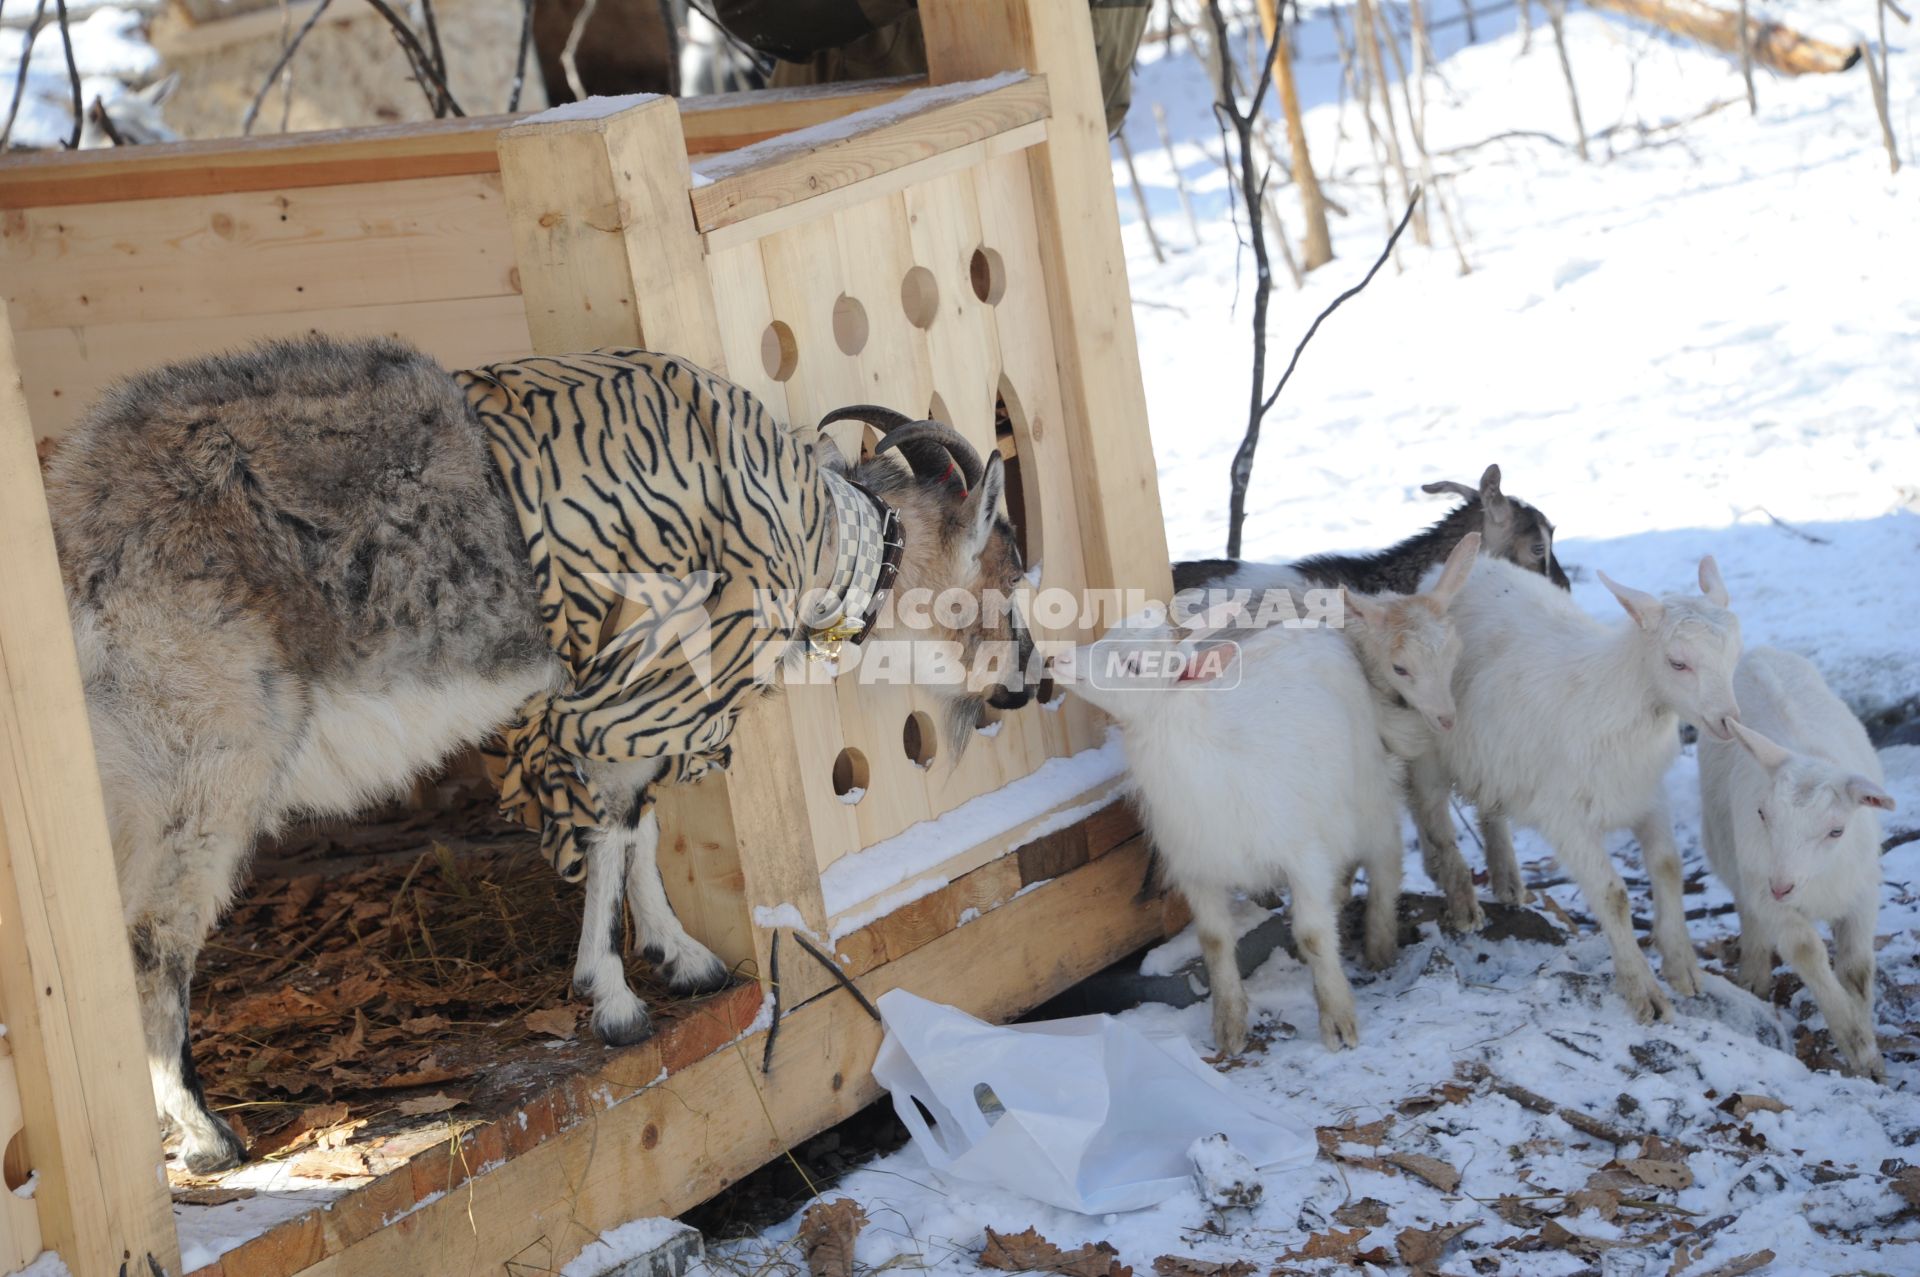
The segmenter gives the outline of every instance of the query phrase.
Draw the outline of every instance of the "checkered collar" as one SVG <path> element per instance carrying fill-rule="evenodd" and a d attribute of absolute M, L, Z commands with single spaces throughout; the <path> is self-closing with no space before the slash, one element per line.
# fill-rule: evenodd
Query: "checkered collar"
<path fill-rule="evenodd" d="M 834 572 L 809 624 L 809 646 L 814 655 L 827 658 L 837 657 L 841 644 L 849 639 L 858 647 L 868 636 L 877 613 L 897 575 L 904 542 L 898 513 L 881 499 L 837 470 L 823 467 L 822 474 L 834 506 L 836 537 Z"/>

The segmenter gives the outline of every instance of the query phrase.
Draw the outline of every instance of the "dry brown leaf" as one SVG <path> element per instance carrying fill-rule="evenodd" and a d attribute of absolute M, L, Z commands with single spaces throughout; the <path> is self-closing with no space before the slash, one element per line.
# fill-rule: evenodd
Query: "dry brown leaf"
<path fill-rule="evenodd" d="M 861 1206 L 852 1198 L 841 1198 L 830 1202 L 821 1202 L 809 1207 L 802 1219 L 797 1240 L 812 1277 L 853 1277 L 855 1241 L 868 1220 Z"/>
<path fill-rule="evenodd" d="M 290 1161 L 289 1168 L 295 1175 L 319 1179 L 333 1179 L 365 1177 L 377 1173 L 362 1150 L 350 1148 L 320 1148 Z"/>
<path fill-rule="evenodd" d="M 1685 1162 L 1657 1160 L 1642 1157 L 1623 1160 L 1620 1167 L 1645 1183 L 1661 1189 L 1682 1190 L 1692 1186 L 1695 1177 Z"/>
<path fill-rule="evenodd" d="M 370 1084 L 375 1089 L 385 1090 L 434 1085 L 470 1076 L 473 1070 L 452 1068 L 440 1065 L 431 1057 L 413 1070 L 391 1075 Z"/>
<path fill-rule="evenodd" d="M 1602 1220 L 1611 1221 L 1617 1216 L 1621 1200 L 1621 1193 L 1609 1188 L 1594 1188 L 1590 1187 L 1567 1195 L 1567 1209 L 1575 1215 L 1591 1212 Z"/>
<path fill-rule="evenodd" d="M 1364 1256 L 1357 1248 L 1371 1230 L 1365 1227 L 1357 1227 L 1349 1230 L 1331 1229 L 1325 1232 L 1311 1234 L 1301 1246 L 1280 1256 L 1280 1260 L 1303 1259 L 1313 1260 L 1328 1259 L 1352 1262 Z M 1378 1251 L 1384 1256 L 1384 1247 Z"/>
<path fill-rule="evenodd" d="M 426 1116 L 446 1112 L 468 1102 L 468 1097 L 461 1095 L 450 1095 L 444 1092 L 437 1092 L 433 1094 L 405 1099 L 398 1102 L 395 1107 L 398 1113 L 405 1116 Z"/>
<path fill-rule="evenodd" d="M 1904 1168 L 1890 1178 L 1890 1186 L 1909 1206 L 1920 1207 L 1920 1166 Z"/>
<path fill-rule="evenodd" d="M 1221 1261 L 1209 1261 L 1185 1256 L 1163 1255 L 1153 1261 L 1153 1271 L 1161 1277 L 1249 1277 L 1257 1271 L 1257 1265 L 1245 1260 Z"/>
<path fill-rule="evenodd" d="M 1377 1199 L 1366 1197 L 1339 1207 L 1333 1213 L 1334 1222 L 1351 1227 L 1377 1228 L 1386 1224 L 1388 1216 L 1388 1209 L 1385 1203 Z"/>
<path fill-rule="evenodd" d="M 1388 1155 L 1385 1160 L 1443 1191 L 1451 1194 L 1460 1184 L 1460 1173 L 1448 1164 L 1436 1158 L 1416 1153 L 1394 1153 Z"/>
<path fill-rule="evenodd" d="M 1697 1277 L 1743 1277 L 1773 1262 L 1775 1254 L 1769 1249 L 1740 1256 L 1714 1268 L 1698 1274 Z"/>
<path fill-rule="evenodd" d="M 532 1032 L 563 1039 L 572 1039 L 576 1034 L 577 1012 L 571 1007 L 561 1006 L 529 1013 L 524 1020 L 526 1027 Z"/>
<path fill-rule="evenodd" d="M 1755 1112 L 1784 1112 L 1788 1107 L 1782 1102 L 1764 1094 L 1748 1093 L 1737 1093 L 1729 1096 L 1718 1105 L 1720 1109 L 1738 1118 L 1744 1118 Z"/>
<path fill-rule="evenodd" d="M 444 1032 L 451 1027 L 450 1022 L 444 1015 L 433 1014 L 408 1019 L 401 1022 L 401 1026 L 407 1033 L 418 1036 Z"/>
<path fill-rule="evenodd" d="M 1471 1097 L 1474 1088 L 1458 1082 L 1448 1082 L 1440 1085 L 1428 1093 L 1410 1097 L 1401 1101 L 1396 1107 L 1399 1113 L 1409 1116 L 1429 1111 L 1444 1105 L 1459 1103 Z"/>
<path fill-rule="evenodd" d="M 1402 1262 L 1417 1270 L 1423 1270 L 1436 1263 L 1455 1238 L 1478 1225 L 1479 1220 L 1438 1225 L 1427 1229 L 1407 1228 L 1400 1231 L 1395 1240 L 1395 1248 Z"/>
<path fill-rule="evenodd" d="M 1516 1228 L 1527 1229 L 1537 1227 L 1547 1216 L 1520 1195 L 1506 1194 L 1497 1198 L 1493 1204 L 1494 1211 L 1503 1220 Z"/>
<path fill-rule="evenodd" d="M 980 1258 L 981 1267 L 1016 1273 L 1035 1272 L 1058 1274 L 1062 1277 L 1132 1277 L 1132 1269 L 1119 1263 L 1116 1249 L 1107 1242 L 1095 1242 L 1065 1253 L 1030 1227 L 1021 1233 L 1004 1235 L 986 1228 L 986 1245 Z"/>

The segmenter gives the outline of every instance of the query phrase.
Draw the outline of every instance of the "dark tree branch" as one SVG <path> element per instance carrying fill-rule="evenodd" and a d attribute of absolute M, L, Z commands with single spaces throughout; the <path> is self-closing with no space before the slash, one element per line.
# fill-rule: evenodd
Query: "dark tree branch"
<path fill-rule="evenodd" d="M 65 146 L 70 150 L 78 150 L 84 123 L 84 107 L 82 86 L 73 49 L 66 0 L 55 0 L 57 20 L 61 36 L 71 89 L 71 101 L 73 113 L 73 126 L 71 135 Z"/>
<path fill-rule="evenodd" d="M 42 28 L 47 0 L 38 0 L 34 16 L 25 32 L 23 51 L 14 89 L 4 126 L 0 126 L 0 148 L 4 148 L 10 138 L 23 99 L 35 43 Z"/>
<path fill-rule="evenodd" d="M 427 48 L 430 53 L 441 90 L 444 95 L 447 72 L 445 56 L 438 30 L 436 17 L 431 0 L 420 0 L 423 20 L 427 36 Z M 437 106 L 436 115 L 442 113 Z"/>
<path fill-rule="evenodd" d="M 385 0 L 367 0 L 370 6 L 383 17 L 406 55 L 437 119 L 449 113 L 463 119 L 466 115 L 454 99 L 443 78 L 411 29 Z"/>
<path fill-rule="evenodd" d="M 250 104 L 243 118 L 242 136 L 250 135 L 259 113 L 273 85 L 287 68 L 301 44 L 327 10 L 333 0 L 320 0 L 314 10 L 287 44 Z"/>
<path fill-rule="evenodd" d="M 127 145 L 125 138 L 120 134 L 105 106 L 103 99 L 97 94 L 88 108 L 88 119 L 96 124 L 105 138 L 115 147 Z"/>
<path fill-rule="evenodd" d="M 508 114 L 517 113 L 525 82 L 527 61 L 531 41 L 531 32 L 535 0 L 523 0 L 523 16 L 514 75 L 506 108 Z"/>
<path fill-rule="evenodd" d="M 1396 243 L 1409 224 L 1422 195 L 1422 188 L 1416 186 L 1411 195 L 1406 211 L 1388 239 L 1380 255 L 1360 282 L 1343 292 L 1317 316 L 1297 347 L 1281 379 L 1261 408 L 1262 413 L 1271 408 L 1276 401 L 1296 368 L 1302 353 L 1324 320 L 1345 302 L 1366 288 L 1389 258 Z"/>

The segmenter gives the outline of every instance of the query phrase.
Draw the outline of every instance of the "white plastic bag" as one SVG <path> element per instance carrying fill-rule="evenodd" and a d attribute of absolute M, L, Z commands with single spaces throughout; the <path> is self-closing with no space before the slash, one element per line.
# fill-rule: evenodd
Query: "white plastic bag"
<path fill-rule="evenodd" d="M 1183 1036 L 1151 1037 L 1109 1016 L 1098 1015 L 1007 1027 L 992 1026 L 956 1009 L 895 989 L 877 1000 L 887 1030 L 872 1072 L 892 1094 L 896 1110 L 930 1165 L 949 1178 L 1009 1188 L 1052 1205 L 1090 1215 L 1138 1209 L 1162 1202 L 1190 1182 L 1189 1148 L 1199 1137 L 1221 1132 L 1256 1166 L 1290 1168 L 1310 1163 L 1317 1151 L 1314 1139 L 1226 1083 L 1200 1059 Z"/>

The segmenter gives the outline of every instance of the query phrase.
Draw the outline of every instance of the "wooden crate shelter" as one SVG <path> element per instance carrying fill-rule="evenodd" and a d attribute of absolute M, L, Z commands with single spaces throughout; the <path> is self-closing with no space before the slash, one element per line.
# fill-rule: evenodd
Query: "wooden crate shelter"
<path fill-rule="evenodd" d="M 545 116 L 25 159 L 0 166 L 0 369 L 0 598 L 0 1014 L 0 1123 L 9 1185 L 38 1171 L 36 1197 L 0 1196 L 0 1272 L 53 1247 L 77 1274 L 182 1270 L 163 1177 L 157 1175 L 144 1064 L 109 850 L 32 439 L 60 434 L 108 379 L 157 362 L 274 334 L 398 332 L 450 366 L 627 343 L 672 351 L 733 378 L 801 427 L 841 404 L 872 401 L 948 419 L 978 444 L 1016 457 L 1023 532 L 1044 586 L 1166 591 L 1166 561 L 1086 10 L 1039 0 L 923 0 L 933 92 L 905 81 L 718 99 L 597 101 Z M 1105 729 L 1073 699 L 1007 715 L 951 764 L 928 696 L 848 679 L 792 689 L 740 721 L 733 771 L 664 800 L 662 867 L 686 925 L 746 974 L 767 981 L 776 936 L 795 927 L 831 940 L 843 970 L 872 995 L 901 985 L 993 1018 L 1017 1013 L 1160 933 L 1159 906 L 1136 899 L 1145 852 L 1105 769 L 1084 762 Z M 764 990 L 751 982 L 717 996 L 658 1036 L 447 1140 L 330 1204 L 299 1214 L 199 1270 L 210 1275 L 553 1272 L 601 1230 L 642 1215 L 676 1214 L 878 1094 L 867 1070 L 880 1034 L 856 1001 L 790 943 L 781 953 L 778 1048 L 762 1076 Z M 1038 615 L 1041 637 L 1080 637 L 1081 617 Z"/>

